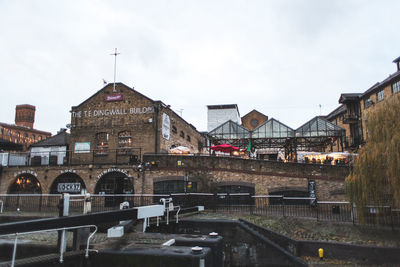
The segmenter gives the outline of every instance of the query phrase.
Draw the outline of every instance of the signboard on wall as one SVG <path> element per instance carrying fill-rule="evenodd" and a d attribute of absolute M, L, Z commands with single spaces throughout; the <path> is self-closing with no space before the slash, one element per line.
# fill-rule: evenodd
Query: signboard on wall
<path fill-rule="evenodd" d="M 89 153 L 90 151 L 90 142 L 76 142 L 74 148 L 75 153 Z"/>
<path fill-rule="evenodd" d="M 107 95 L 105 99 L 105 101 L 109 102 L 116 101 L 122 101 L 123 99 L 123 95 L 119 94 L 116 94 L 112 95 Z"/>
<path fill-rule="evenodd" d="M 57 186 L 57 188 L 58 192 L 63 193 L 77 193 L 81 191 L 81 184 L 79 183 L 59 183 Z"/>
<path fill-rule="evenodd" d="M 169 140 L 170 138 L 170 117 L 165 113 L 163 113 L 162 116 L 162 135 L 164 139 Z"/>
<path fill-rule="evenodd" d="M 309 196 L 310 200 L 310 204 L 311 206 L 315 206 L 317 202 L 316 201 L 315 183 L 315 181 L 313 180 L 309 180 L 308 184 Z M 313 198 L 315 199 L 312 199 Z"/>

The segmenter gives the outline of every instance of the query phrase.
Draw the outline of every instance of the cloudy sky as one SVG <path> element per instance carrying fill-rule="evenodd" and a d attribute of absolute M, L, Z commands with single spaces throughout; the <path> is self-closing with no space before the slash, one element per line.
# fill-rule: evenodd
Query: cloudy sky
<path fill-rule="evenodd" d="M 400 1 L 396 0 L 326 0 L 202 1 L 173 0 L 141 1 L 70 1 L 0 0 L 0 122 L 14 123 L 16 104 L 31 104 L 37 106 L 35 128 L 55 133 L 70 122 L 70 108 L 79 104 L 103 87 L 103 80 L 113 82 L 114 57 L 110 55 L 117 47 L 120 54 L 117 59 L 117 81 L 122 82 L 155 100 L 160 100 L 169 105 L 200 131 L 207 130 L 207 105 L 237 103 L 241 116 L 255 109 L 292 127 L 296 128 L 317 115 L 326 115 L 338 106 L 340 93 L 363 92 L 376 82 L 381 81 L 396 70 L 392 60 L 400 56 L 399 12 Z"/>

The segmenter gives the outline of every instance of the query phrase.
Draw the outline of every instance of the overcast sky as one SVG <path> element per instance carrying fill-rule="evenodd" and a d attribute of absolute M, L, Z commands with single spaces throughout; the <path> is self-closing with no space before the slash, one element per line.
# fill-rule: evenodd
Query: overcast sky
<path fill-rule="evenodd" d="M 103 80 L 113 82 L 114 57 L 110 55 L 116 47 L 121 54 L 117 58 L 117 81 L 122 82 L 155 100 L 160 100 L 169 105 L 200 131 L 207 130 L 207 104 L 238 104 L 241 116 L 255 109 L 295 129 L 319 114 L 326 115 L 336 108 L 341 93 L 362 92 L 397 70 L 391 61 L 400 55 L 400 1 L 333 0 L 195 1 L 70 1 L 0 0 L 0 122 L 14 123 L 16 104 L 31 104 L 36 106 L 35 128 L 55 133 L 70 122 L 70 107 L 78 105 L 103 87 Z"/>

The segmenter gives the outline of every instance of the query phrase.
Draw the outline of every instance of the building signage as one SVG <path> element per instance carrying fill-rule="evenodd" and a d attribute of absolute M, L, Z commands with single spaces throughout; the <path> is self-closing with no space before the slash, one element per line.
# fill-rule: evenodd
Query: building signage
<path fill-rule="evenodd" d="M 165 113 L 163 113 L 162 116 L 162 135 L 164 139 L 169 140 L 170 138 L 170 117 Z"/>
<path fill-rule="evenodd" d="M 57 187 L 58 191 L 58 192 L 63 193 L 73 193 L 80 192 L 81 190 L 81 184 L 79 183 L 58 183 Z"/>
<path fill-rule="evenodd" d="M 148 106 L 150 107 L 138 107 L 122 108 L 124 107 L 119 108 L 117 107 L 109 109 L 90 110 L 74 111 L 72 113 L 72 117 L 75 118 L 79 118 L 86 117 L 84 118 L 94 117 L 98 117 L 119 116 L 134 115 L 143 114 L 154 113 L 154 107 Z"/>
<path fill-rule="evenodd" d="M 110 168 L 108 169 L 103 171 L 98 175 L 98 179 L 99 179 L 104 175 L 111 172 L 119 172 L 123 173 L 127 176 L 129 177 L 128 172 L 127 170 L 116 168 Z"/>
<path fill-rule="evenodd" d="M 311 180 L 309 180 L 308 184 L 309 196 L 310 200 L 310 204 L 311 206 L 315 206 L 316 204 L 316 198 L 315 185 L 315 181 Z"/>
<path fill-rule="evenodd" d="M 113 95 L 107 95 L 105 99 L 105 101 L 109 102 L 116 101 L 122 101 L 123 99 L 123 95 L 121 94 L 117 94 Z"/>
<path fill-rule="evenodd" d="M 23 174 L 28 174 L 32 175 L 36 177 L 38 177 L 37 173 L 31 170 L 25 170 L 27 171 L 22 171 L 16 172 L 14 173 L 14 177 L 16 177 Z"/>
<path fill-rule="evenodd" d="M 75 145 L 74 149 L 75 153 L 89 153 L 90 151 L 90 142 L 76 142 Z"/>

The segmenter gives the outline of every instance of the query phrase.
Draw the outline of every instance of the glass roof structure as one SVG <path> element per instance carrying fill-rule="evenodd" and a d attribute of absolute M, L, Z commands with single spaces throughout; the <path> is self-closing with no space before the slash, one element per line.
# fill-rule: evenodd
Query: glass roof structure
<path fill-rule="evenodd" d="M 243 141 L 249 140 L 251 137 L 251 132 L 242 126 L 230 120 L 229 120 L 208 133 L 210 140 L 214 141 L 215 144 L 221 143 L 234 144 L 240 144 L 242 140 Z"/>
<path fill-rule="evenodd" d="M 261 138 L 283 138 L 294 137 L 295 133 L 295 131 L 291 128 L 280 122 L 272 118 L 266 122 L 255 129 L 253 131 L 251 135 L 252 139 Z"/>
<path fill-rule="evenodd" d="M 311 120 L 300 127 L 296 130 L 296 137 L 338 137 L 343 135 L 344 129 L 326 120 L 321 117 L 316 117 Z"/>
<path fill-rule="evenodd" d="M 300 127 L 298 129 L 294 130 L 288 126 L 272 118 L 252 131 L 250 131 L 242 126 L 232 121 L 228 121 L 208 133 L 208 136 L 211 142 L 215 144 L 220 144 L 224 143 L 233 144 L 237 146 L 247 146 L 251 139 L 254 148 L 284 148 L 294 152 L 299 148 L 306 150 L 317 148 L 322 148 L 328 145 L 338 138 L 345 136 L 345 130 L 338 126 L 319 116 L 317 116 Z"/>

